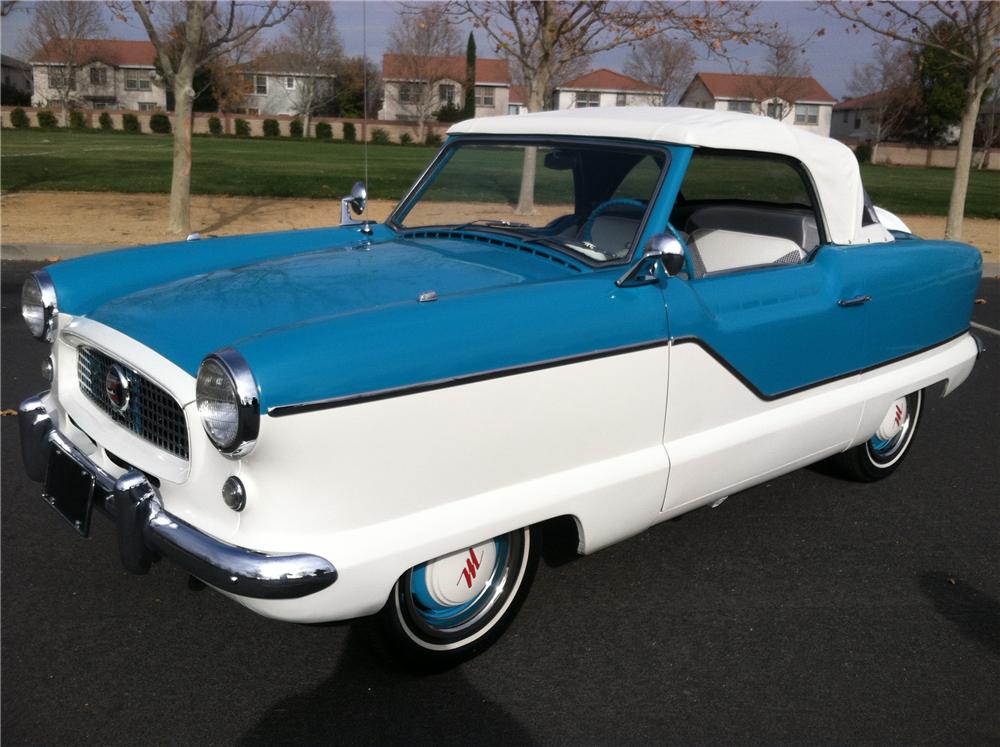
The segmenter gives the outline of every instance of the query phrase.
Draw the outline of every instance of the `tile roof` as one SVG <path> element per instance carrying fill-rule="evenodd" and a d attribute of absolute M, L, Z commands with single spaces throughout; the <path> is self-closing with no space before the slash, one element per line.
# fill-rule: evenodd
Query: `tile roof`
<path fill-rule="evenodd" d="M 692 82 L 699 79 L 714 98 L 754 98 L 761 92 L 773 87 L 774 76 L 698 72 Z M 836 99 L 824 89 L 820 83 L 810 76 L 804 77 L 786 77 L 781 84 L 787 91 L 795 91 L 795 100 L 835 103 Z"/>
<path fill-rule="evenodd" d="M 119 40 L 114 39 L 79 40 L 74 64 L 81 65 L 97 60 L 115 67 L 131 65 L 153 66 L 156 55 L 154 46 L 148 41 Z M 63 40 L 56 39 L 41 48 L 30 60 L 34 63 L 63 63 L 65 59 L 60 49 Z"/>
<path fill-rule="evenodd" d="M 571 89 L 592 90 L 623 91 L 660 93 L 656 87 L 636 79 L 606 68 L 591 71 L 575 79 L 557 87 L 557 90 L 567 90 Z"/>
<path fill-rule="evenodd" d="M 30 70 L 31 66 L 19 59 L 11 57 L 7 55 L 0 55 L 0 63 L 5 67 L 10 67 L 23 70 Z"/>
<path fill-rule="evenodd" d="M 465 80 L 466 62 L 465 56 L 430 57 L 422 58 L 420 66 L 408 63 L 410 59 L 407 55 L 391 54 L 383 54 L 383 80 L 413 80 L 413 70 L 418 69 L 433 70 L 436 75 L 460 82 Z M 508 85 L 512 82 L 507 61 L 502 59 L 476 58 L 476 83 Z"/>
<path fill-rule="evenodd" d="M 847 99 L 838 103 L 833 107 L 836 110 L 864 108 L 875 104 L 881 98 L 888 94 L 890 91 L 882 91 L 855 98 Z"/>
<path fill-rule="evenodd" d="M 510 87 L 509 100 L 509 104 L 519 104 L 526 105 L 528 98 L 527 86 L 521 85 L 513 85 Z"/>

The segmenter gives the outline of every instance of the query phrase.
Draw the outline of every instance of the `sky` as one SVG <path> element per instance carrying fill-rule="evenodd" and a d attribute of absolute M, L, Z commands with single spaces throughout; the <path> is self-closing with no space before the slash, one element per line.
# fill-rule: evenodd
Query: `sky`
<path fill-rule="evenodd" d="M 848 32 L 846 25 L 811 2 L 769 0 L 761 3 L 753 18 L 758 21 L 775 22 L 799 40 L 812 36 L 805 55 L 813 76 L 836 98 L 847 97 L 849 82 L 854 66 L 868 61 L 872 55 L 872 36 Z M 334 0 L 334 6 L 346 54 L 360 55 L 365 46 L 371 60 L 379 61 L 387 43 L 388 29 L 392 26 L 401 7 L 399 3 L 375 0 L 364 3 L 353 0 Z M 29 0 L 16 5 L 14 11 L 0 22 L 0 45 L 4 54 L 18 57 L 34 3 Z M 763 49 L 732 49 L 734 59 L 729 63 L 703 55 L 696 64 L 695 71 L 726 72 L 734 65 L 734 73 L 762 68 Z M 136 20 L 127 23 L 114 19 L 107 10 L 109 38 L 145 39 L 145 34 Z M 591 68 L 605 67 L 622 71 L 628 54 L 626 47 L 593 56 Z M 493 56 L 494 52 L 485 32 L 474 29 L 479 57 Z M 822 36 L 813 36 L 818 29 L 825 29 Z M 468 25 L 462 35 L 473 28 Z"/>

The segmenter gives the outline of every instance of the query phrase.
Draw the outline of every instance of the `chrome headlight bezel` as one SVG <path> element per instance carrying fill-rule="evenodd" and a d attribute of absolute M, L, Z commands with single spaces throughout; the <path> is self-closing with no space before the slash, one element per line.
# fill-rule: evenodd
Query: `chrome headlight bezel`
<path fill-rule="evenodd" d="M 41 341 L 52 343 L 55 337 L 58 308 L 57 296 L 54 284 L 48 272 L 43 269 L 32 273 L 25 281 L 22 287 L 21 300 L 22 317 L 32 336 Z M 29 302 L 35 313 L 29 315 Z M 25 298 L 30 294 L 32 297 L 30 301 Z"/>
<path fill-rule="evenodd" d="M 260 418 L 259 387 L 247 363 L 241 354 L 233 348 L 225 348 L 206 356 L 199 368 L 196 383 L 196 406 L 204 429 L 209 439 L 220 452 L 229 457 L 244 457 L 254 449 L 259 432 Z M 234 407 L 232 435 L 222 440 L 207 421 L 203 404 L 209 400 L 204 395 L 206 376 L 221 374 L 225 379 L 225 385 L 231 390 Z"/>

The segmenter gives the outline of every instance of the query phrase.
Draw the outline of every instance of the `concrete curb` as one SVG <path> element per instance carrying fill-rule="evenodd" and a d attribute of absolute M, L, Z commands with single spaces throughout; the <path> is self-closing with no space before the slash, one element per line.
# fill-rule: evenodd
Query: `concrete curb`
<path fill-rule="evenodd" d="M 0 259 L 18 261 L 44 261 L 49 258 L 55 257 L 66 259 L 104 252 L 116 249 L 123 248 L 123 245 L 109 244 L 5 244 L 0 247 Z"/>

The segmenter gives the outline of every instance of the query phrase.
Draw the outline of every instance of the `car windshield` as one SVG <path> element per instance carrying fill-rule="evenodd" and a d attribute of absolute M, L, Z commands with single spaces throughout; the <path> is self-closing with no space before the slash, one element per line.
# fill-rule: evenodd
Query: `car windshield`
<path fill-rule="evenodd" d="M 399 207 L 391 220 L 396 227 L 406 230 L 431 226 L 500 233 L 558 248 L 596 264 L 620 261 L 630 256 L 649 205 L 652 200 L 668 160 L 668 152 L 659 149 L 587 143 L 555 143 L 491 142 L 457 142 L 450 145 L 411 198 Z"/>

